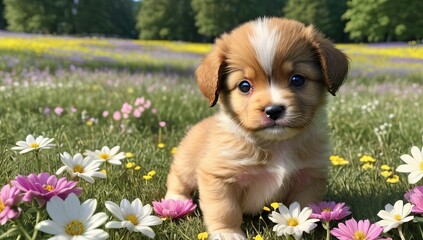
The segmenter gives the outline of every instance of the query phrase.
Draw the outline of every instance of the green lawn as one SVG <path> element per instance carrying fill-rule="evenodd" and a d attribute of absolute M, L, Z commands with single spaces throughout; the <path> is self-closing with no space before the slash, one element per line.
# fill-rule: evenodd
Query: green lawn
<path fill-rule="evenodd" d="M 4 185 L 17 176 L 37 172 L 37 164 L 33 153 L 21 155 L 11 149 L 17 141 L 24 140 L 28 134 L 53 138 L 57 148 L 40 151 L 41 170 L 54 174 L 61 165 L 59 154 L 67 151 L 72 155 L 90 150 L 100 149 L 104 146 L 121 146 L 121 151 L 134 153 L 133 157 L 124 160 L 122 166 L 103 165 L 107 173 L 107 179 L 97 179 L 93 185 L 82 181 L 78 185 L 84 189 L 79 199 L 95 198 L 98 202 L 97 212 L 102 211 L 111 216 L 104 206 L 106 199 L 118 203 L 124 198 L 131 200 L 139 197 L 145 205 L 164 196 L 167 172 L 172 158 L 171 149 L 176 146 L 189 127 L 216 110 L 209 108 L 196 86 L 192 71 L 200 61 L 201 53 L 176 51 L 156 45 L 144 45 L 122 40 L 109 40 L 116 45 L 103 45 L 104 51 L 113 51 L 114 56 L 126 53 L 118 48 L 125 44 L 131 45 L 131 53 L 146 54 L 149 63 L 122 58 L 89 58 L 79 61 L 68 55 L 64 56 L 44 53 L 33 54 L 25 50 L 0 49 L 0 151 L 0 185 Z M 348 165 L 332 167 L 326 200 L 345 202 L 351 207 L 355 219 L 369 219 L 373 222 L 380 220 L 376 214 L 387 204 L 403 198 L 404 193 L 413 186 L 407 183 L 407 174 L 396 173 L 400 179 L 398 183 L 387 183 L 385 177 L 381 176 L 380 166 L 387 164 L 394 169 L 403 162 L 398 158 L 403 154 L 409 154 L 412 146 L 422 147 L 423 121 L 423 62 L 414 63 L 407 71 L 395 71 L 395 64 L 379 67 L 393 71 L 360 72 L 371 64 L 377 69 L 372 57 L 356 57 L 351 54 L 352 68 L 351 75 L 336 97 L 329 96 L 329 121 L 334 149 L 332 154 L 339 155 L 349 161 Z M 206 231 L 201 219 L 201 213 L 198 209 L 194 214 L 178 221 L 165 221 L 162 225 L 153 227 L 157 239 L 197 239 L 198 233 Z M 264 239 L 279 239 L 272 230 L 274 224 L 267 219 L 268 212 L 263 212 L 262 216 L 246 216 L 243 226 L 250 240 L 259 233 Z M 116 122 L 111 116 L 126 102 L 133 105 L 136 99 L 141 97 L 152 102 L 139 118 L 132 116 Z M 421 224 L 409 222 L 403 227 L 407 239 L 419 239 L 423 237 Z M 120 230 L 108 230 L 112 239 L 139 239 L 141 235 Z M 364 155 L 370 155 L 376 159 L 373 169 L 363 170 L 359 158 Z M 29 205 L 23 204 L 24 213 L 22 218 L 29 228 L 35 223 L 33 213 L 26 211 Z M 324 239 L 325 231 L 320 225 L 311 235 L 305 235 L 307 239 Z M 134 162 L 142 168 L 137 170 L 124 167 L 127 162 Z M 148 181 L 142 177 L 153 169 L 157 173 Z M 0 227 L 0 235 L 13 225 L 9 223 Z M 385 235 L 398 239 L 397 232 L 393 230 Z M 56 106 L 65 110 L 60 116 L 54 113 Z M 162 128 L 158 125 L 161 120 L 168 124 Z M 389 55 L 382 64 L 389 64 Z M 104 118 L 103 111 L 108 111 L 109 115 Z M 159 148 L 158 143 L 164 143 L 164 148 Z M 47 236 L 39 233 L 40 239 Z M 44 215 L 43 220 L 49 217 Z"/>

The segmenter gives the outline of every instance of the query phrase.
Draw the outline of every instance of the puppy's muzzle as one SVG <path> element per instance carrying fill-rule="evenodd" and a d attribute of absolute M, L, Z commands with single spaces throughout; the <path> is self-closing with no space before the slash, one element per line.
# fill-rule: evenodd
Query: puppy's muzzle
<path fill-rule="evenodd" d="M 281 105 L 270 105 L 265 108 L 264 111 L 267 116 L 268 117 L 273 120 L 277 120 L 279 118 L 284 115 L 286 109 L 285 106 Z"/>

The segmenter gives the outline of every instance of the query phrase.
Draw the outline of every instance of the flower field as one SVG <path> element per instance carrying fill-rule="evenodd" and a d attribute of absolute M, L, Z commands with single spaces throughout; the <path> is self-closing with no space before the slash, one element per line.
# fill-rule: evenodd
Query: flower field
<path fill-rule="evenodd" d="M 193 73 L 202 56 L 210 50 L 211 45 L 158 41 L 138 41 L 98 38 L 77 38 L 5 33 L 0 33 L 0 182 L 2 188 L 0 202 L 0 235 L 5 239 L 47 239 L 53 236 L 74 234 L 101 239 L 139 239 L 153 237 L 157 239 L 203 239 L 207 237 L 199 208 L 193 211 L 196 201 L 187 203 L 160 202 L 166 191 L 165 185 L 168 168 L 179 141 L 193 124 L 215 112 L 201 95 L 195 84 Z M 257 216 L 244 216 L 243 228 L 249 239 L 286 239 L 287 233 L 304 222 L 309 232 L 301 232 L 304 239 L 338 239 L 348 233 L 351 239 L 423 239 L 422 211 L 423 205 L 423 168 L 423 46 L 415 43 L 365 44 L 338 45 L 350 58 L 352 68 L 346 83 L 335 97 L 329 96 L 328 111 L 334 155 L 329 160 L 332 164 L 325 202 L 307 206 L 285 206 L 275 203 L 263 207 L 263 212 Z M 302 219 L 292 213 L 292 209 L 307 214 L 311 219 Z M 182 217 L 169 209 L 180 209 L 189 215 Z"/>

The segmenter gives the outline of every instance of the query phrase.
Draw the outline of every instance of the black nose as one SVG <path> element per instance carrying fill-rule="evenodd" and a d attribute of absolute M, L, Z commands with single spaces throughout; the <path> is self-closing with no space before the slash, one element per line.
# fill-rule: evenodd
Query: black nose
<path fill-rule="evenodd" d="M 281 105 L 270 105 L 272 106 L 267 106 L 264 111 L 268 117 L 274 120 L 278 119 L 281 115 L 282 116 L 285 111 L 285 107 Z"/>

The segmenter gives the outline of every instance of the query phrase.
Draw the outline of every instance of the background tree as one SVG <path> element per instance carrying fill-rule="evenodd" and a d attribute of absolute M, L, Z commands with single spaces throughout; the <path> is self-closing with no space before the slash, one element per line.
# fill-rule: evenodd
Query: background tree
<path fill-rule="evenodd" d="M 344 33 L 345 21 L 341 18 L 347 7 L 346 0 L 289 0 L 283 10 L 284 16 L 293 19 L 303 22 L 307 25 L 312 24 L 334 41 L 346 41 L 346 34 Z"/>
<path fill-rule="evenodd" d="M 348 8 L 343 17 L 348 20 L 345 31 L 349 33 L 350 39 L 356 41 L 368 41 L 370 42 L 385 41 L 411 40 L 423 38 L 423 18 L 420 16 L 423 11 L 423 1 L 389 0 L 376 0 L 372 1 L 360 0 L 350 0 L 348 3 Z"/>
<path fill-rule="evenodd" d="M 199 33 L 211 39 L 232 28 L 242 23 L 256 18 L 260 16 L 280 16 L 282 8 L 285 2 L 284 0 L 266 0 L 262 1 L 258 0 L 192 0 L 192 4 L 195 14 L 195 23 L 198 28 Z"/>
<path fill-rule="evenodd" d="M 137 28 L 140 33 L 139 35 L 141 39 L 154 39 L 177 40 L 193 41 L 197 39 L 198 37 L 197 31 L 194 24 L 194 14 L 189 0 L 144 0 L 137 18 Z"/>
<path fill-rule="evenodd" d="M 67 24 L 65 18 L 70 14 L 66 12 L 70 10 L 67 6 L 68 1 L 64 0 L 51 1 L 45 0 L 4 0 L 5 10 L 5 18 L 7 19 L 8 25 L 7 29 L 12 31 L 25 32 L 54 33 L 59 33 L 66 32 L 69 28 L 69 24 Z"/>
<path fill-rule="evenodd" d="M 133 8 L 135 6 L 133 0 L 53 0 L 4 0 L 5 8 L 5 16 L 8 22 L 8 30 L 22 32 L 52 33 L 59 34 L 99 34 L 111 36 L 136 37 L 135 24 L 135 18 Z"/>
<path fill-rule="evenodd" d="M 5 28 L 6 30 L 7 23 L 5 18 L 4 17 L 4 7 L 3 0 L 0 0 L 0 29 L 4 30 Z"/>
<path fill-rule="evenodd" d="M 73 19 L 75 28 L 74 32 L 85 35 L 90 34 L 102 34 L 110 36 L 136 37 L 135 24 L 135 18 L 133 8 L 135 6 L 133 0 L 91 0 L 87 1 L 81 0 L 79 1 L 73 1 L 76 3 L 73 12 Z"/>

